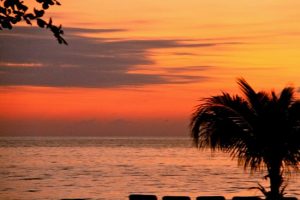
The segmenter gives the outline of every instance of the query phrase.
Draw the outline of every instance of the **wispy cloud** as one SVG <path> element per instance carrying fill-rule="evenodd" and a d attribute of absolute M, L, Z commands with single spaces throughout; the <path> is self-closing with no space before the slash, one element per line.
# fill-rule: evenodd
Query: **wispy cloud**
<path fill-rule="evenodd" d="M 208 70 L 214 68 L 213 66 L 184 66 L 182 67 L 177 67 L 167 68 L 166 70 L 170 72 L 186 73 L 191 72 L 199 72 Z"/>
<path fill-rule="evenodd" d="M 49 136 L 83 136 L 133 136 L 183 136 L 186 132 L 187 123 L 181 119 L 159 119 L 138 120 L 119 118 L 108 120 L 91 119 L 75 120 L 41 119 L 30 120 L 26 119 L 10 120 L 0 118 L 0 123 L 1 129 L 0 136 L 42 136 L 40 135 Z M 154 127 L 159 127 L 154 131 Z"/>
<path fill-rule="evenodd" d="M 181 75 L 175 72 L 186 70 L 206 70 L 202 67 L 192 67 L 186 68 L 170 69 L 168 73 L 159 74 L 128 73 L 137 66 L 144 66 L 155 67 L 154 61 L 149 57 L 148 52 L 153 49 L 176 48 L 196 48 L 209 47 L 219 45 L 224 45 L 224 43 L 216 43 L 212 42 L 198 43 L 172 39 L 168 40 L 164 39 L 156 40 L 131 40 L 127 39 L 109 40 L 102 38 L 93 38 L 81 36 L 82 33 L 99 33 L 106 32 L 127 31 L 120 29 L 95 29 L 65 28 L 68 35 L 67 39 L 70 45 L 68 46 L 58 46 L 53 37 L 42 30 L 31 28 L 17 28 L 14 30 L 0 35 L 0 42 L 1 48 L 6 50 L 1 52 L 0 59 L 0 85 L 18 86 L 19 85 L 44 86 L 59 87 L 117 87 L 127 85 L 163 84 L 178 83 L 185 83 L 205 80 L 205 75 L 201 76 Z M 30 67 L 23 67 L 30 64 Z M 38 65 L 33 64 L 38 63 Z"/>
<path fill-rule="evenodd" d="M 2 62 L 0 62 L 0 66 L 9 67 L 41 67 L 44 65 L 40 63 L 12 63 L 6 62 L 8 63 Z"/>

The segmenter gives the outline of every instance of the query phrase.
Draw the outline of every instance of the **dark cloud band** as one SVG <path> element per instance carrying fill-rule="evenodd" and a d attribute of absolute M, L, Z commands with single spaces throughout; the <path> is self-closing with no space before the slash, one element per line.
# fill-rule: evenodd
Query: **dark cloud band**
<path fill-rule="evenodd" d="M 164 84 L 177 83 L 186 83 L 204 80 L 207 76 L 201 76 L 179 75 L 186 67 L 170 70 L 164 74 L 154 74 L 130 73 L 129 71 L 139 66 L 155 67 L 154 62 L 148 55 L 149 50 L 153 49 L 174 48 L 198 48 L 219 45 L 218 43 L 190 43 L 180 40 L 130 40 L 126 39 L 118 40 L 110 40 L 80 36 L 83 33 L 99 33 L 106 32 L 127 31 L 120 29 L 92 29 L 66 28 L 68 42 L 70 46 L 61 46 L 57 45 L 52 36 L 42 30 L 31 28 L 20 27 L 10 32 L 6 31 L 0 34 L 0 40 L 1 51 L 0 58 L 0 85 L 7 86 L 29 85 L 34 86 L 69 87 L 118 87 L 128 85 Z M 202 71 L 208 67 L 196 67 L 194 66 L 186 69 Z"/>

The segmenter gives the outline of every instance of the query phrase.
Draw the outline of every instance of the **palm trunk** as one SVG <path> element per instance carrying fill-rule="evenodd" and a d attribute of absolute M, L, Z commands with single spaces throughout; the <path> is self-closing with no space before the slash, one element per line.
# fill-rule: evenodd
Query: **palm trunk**
<path fill-rule="evenodd" d="M 270 192 L 267 198 L 269 200 L 277 200 L 282 199 L 282 195 L 280 189 L 283 182 L 283 180 L 281 170 L 281 161 L 272 161 L 268 167 L 268 170 L 270 182 Z"/>

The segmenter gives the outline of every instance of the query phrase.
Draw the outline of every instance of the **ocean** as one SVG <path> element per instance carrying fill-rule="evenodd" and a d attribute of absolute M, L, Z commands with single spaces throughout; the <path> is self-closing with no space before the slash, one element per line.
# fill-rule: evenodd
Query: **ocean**
<path fill-rule="evenodd" d="M 183 195 L 193 197 L 204 195 L 222 195 L 229 199 L 234 196 L 245 195 L 262 195 L 258 190 L 248 189 L 257 186 L 258 182 L 266 186 L 268 182 L 263 179 L 265 172 L 252 173 L 238 166 L 236 160 L 232 160 L 226 153 L 212 153 L 208 150 L 201 151 L 193 147 L 191 139 L 183 138 L 119 138 L 85 137 L 72 138 L 38 137 L 0 138 L 0 200 L 50 200 L 73 199 L 108 200 L 128 200 L 128 195 L 133 193 L 154 194 L 160 197 L 170 195 Z M 288 185 L 286 191 L 288 195 L 300 198 L 300 174 L 291 173 L 286 176 Z"/>

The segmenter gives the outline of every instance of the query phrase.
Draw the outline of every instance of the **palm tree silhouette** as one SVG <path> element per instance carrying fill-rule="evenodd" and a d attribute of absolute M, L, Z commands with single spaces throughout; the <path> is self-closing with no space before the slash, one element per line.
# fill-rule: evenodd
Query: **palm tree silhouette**
<path fill-rule="evenodd" d="M 232 158 L 237 158 L 238 164 L 244 166 L 245 169 L 249 168 L 253 171 L 258 171 L 266 168 L 268 173 L 266 177 L 270 182 L 270 190 L 266 191 L 262 186 L 258 187 L 264 194 L 267 199 L 277 200 L 282 198 L 285 187 L 283 184 L 283 173 L 292 169 L 298 170 L 300 159 L 300 100 L 295 100 L 295 91 L 293 87 L 285 87 L 278 96 L 275 92 L 267 93 L 263 91 L 257 92 L 242 78 L 237 81 L 245 97 L 237 95 L 231 95 L 224 92 L 220 95 L 211 97 L 204 99 L 203 103 L 197 106 L 190 123 L 192 136 L 197 147 L 202 148 L 211 147 L 212 151 L 219 150 L 229 153 Z"/>

